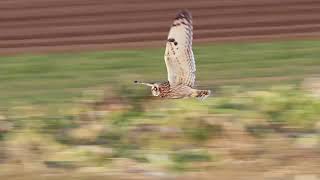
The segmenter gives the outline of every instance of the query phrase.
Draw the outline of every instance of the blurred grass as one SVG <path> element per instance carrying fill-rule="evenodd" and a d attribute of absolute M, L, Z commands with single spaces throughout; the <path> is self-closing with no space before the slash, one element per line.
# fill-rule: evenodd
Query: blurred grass
<path fill-rule="evenodd" d="M 105 85 L 111 84 L 115 87 L 124 87 L 130 89 L 136 89 L 132 83 L 136 79 L 149 81 L 162 81 L 166 80 L 166 70 L 163 58 L 164 49 L 149 49 L 143 50 L 75 53 L 15 56 L 7 57 L 0 57 L 0 107 L 14 106 L 16 104 L 44 104 L 48 106 L 60 105 L 65 103 L 69 103 L 82 96 L 83 90 L 95 88 L 104 88 Z M 320 63 L 319 59 L 320 41 L 286 41 L 284 42 L 252 43 L 243 43 L 196 46 L 194 49 L 197 66 L 197 76 L 198 84 L 204 87 L 211 89 L 216 87 L 216 85 L 225 85 L 230 84 L 251 87 L 263 87 L 276 84 L 291 83 L 297 83 L 305 77 L 319 73 L 320 69 Z M 125 94 L 125 96 L 134 96 L 134 90 L 131 94 Z"/>
<path fill-rule="evenodd" d="M 15 172 L 16 166 L 21 165 L 27 169 L 48 171 L 58 169 L 77 170 L 82 173 L 85 168 L 95 172 L 101 172 L 117 170 L 134 172 L 138 171 L 158 173 L 164 171 L 194 171 L 209 170 L 210 166 L 224 168 L 231 164 L 220 163 L 225 159 L 237 162 L 237 156 L 245 159 L 249 157 L 265 161 L 264 155 L 271 155 L 275 149 L 280 156 L 284 156 L 291 152 L 285 148 L 299 146 L 317 149 L 320 145 L 319 130 L 320 101 L 300 85 L 303 79 L 320 73 L 320 41 L 287 41 L 289 42 L 244 43 L 198 46 L 194 49 L 197 60 L 197 76 L 198 84 L 207 89 L 218 89 L 213 96 L 204 101 L 188 99 L 158 101 L 147 97 L 151 94 L 149 88 L 134 85 L 132 80 L 157 81 L 166 81 L 166 70 L 163 58 L 163 49 L 57 54 L 0 57 L 0 149 L 0 160 L 6 167 L 4 172 Z M 262 139 L 273 138 L 278 135 L 281 146 L 266 143 Z M 295 140 L 290 139 L 290 134 L 294 134 Z M 299 150 L 300 155 L 308 153 Z M 136 168 L 143 164 L 142 169 Z M 291 156 L 298 157 L 295 153 Z"/>

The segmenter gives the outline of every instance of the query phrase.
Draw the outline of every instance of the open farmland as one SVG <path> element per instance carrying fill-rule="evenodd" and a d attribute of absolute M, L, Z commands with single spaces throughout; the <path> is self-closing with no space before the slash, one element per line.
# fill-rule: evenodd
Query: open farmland
<path fill-rule="evenodd" d="M 202 0 L 196 1 L 156 0 L 0 0 L 0 179 L 16 180 L 101 179 L 182 179 L 257 180 L 320 180 L 320 101 L 319 96 L 320 80 L 320 72 L 320 0 Z M 133 80 L 152 81 L 165 81 L 167 76 L 163 55 L 167 34 L 174 15 L 181 8 L 189 8 L 194 16 L 194 50 L 197 67 L 196 78 L 200 88 L 213 90 L 213 96 L 202 102 L 194 99 L 166 100 L 151 96 L 150 88 L 134 85 Z"/>
<path fill-rule="evenodd" d="M 239 0 L 235 1 L 229 0 L 201 0 L 197 1 L 189 0 L 181 1 L 175 0 L 78 0 L 2 0 L 0 4 L 0 54 L 14 54 L 24 52 L 37 52 L 95 50 L 147 47 L 151 46 L 162 47 L 164 43 L 173 18 L 178 10 L 184 8 L 190 9 L 194 16 L 195 43 L 223 41 L 240 41 L 302 38 L 320 38 L 320 1 L 316 0 Z"/>
<path fill-rule="evenodd" d="M 83 90 L 98 89 L 103 89 L 107 86 L 122 87 L 134 91 L 123 96 L 135 96 L 137 89 L 142 90 L 146 95 L 150 95 L 150 89 L 132 84 L 134 80 L 165 81 L 167 77 L 165 64 L 163 59 L 164 49 L 147 49 L 145 50 L 129 50 L 97 52 L 36 55 L 0 57 L 0 76 L 1 80 L 0 93 L 0 104 L 6 106 L 17 102 L 31 104 L 48 104 L 48 106 L 54 104 L 69 103 L 82 96 Z M 216 89 L 221 86 L 230 85 L 240 85 L 248 88 L 253 87 L 259 88 L 280 84 L 289 84 L 287 83 L 299 84 L 304 78 L 319 74 L 320 66 L 319 56 L 320 46 L 320 41 L 290 41 L 286 42 L 252 43 L 244 43 L 224 44 L 204 46 L 197 46 L 194 48 L 197 64 L 197 81 L 203 87 L 211 89 Z"/>
<path fill-rule="evenodd" d="M 303 90 L 301 84 L 304 78 L 318 75 L 320 67 L 319 54 L 320 41 L 276 41 L 265 43 L 234 43 L 200 46 L 194 47 L 197 60 L 197 79 L 202 87 L 215 90 L 215 95 L 202 102 L 194 99 L 170 100 L 159 100 L 150 97 L 149 88 L 134 85 L 132 80 L 166 80 L 166 71 L 163 58 L 163 49 L 125 50 L 14 56 L 0 57 L 0 158 L 1 162 L 0 179 L 21 180 L 62 179 L 164 179 L 210 179 L 215 176 L 222 180 L 232 179 L 236 176 L 239 180 L 274 179 L 316 178 L 320 176 L 319 131 L 320 100 Z"/>

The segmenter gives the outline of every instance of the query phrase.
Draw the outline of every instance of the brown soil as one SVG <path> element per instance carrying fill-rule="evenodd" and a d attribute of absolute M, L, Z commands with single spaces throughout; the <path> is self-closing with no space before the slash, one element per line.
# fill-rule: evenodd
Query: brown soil
<path fill-rule="evenodd" d="M 1 0 L 0 5 L 0 54 L 12 54 L 28 52 L 78 51 L 85 50 L 103 50 L 125 48 L 162 47 L 166 38 L 172 20 L 179 9 L 186 8 L 192 12 L 194 19 L 195 43 L 223 41 L 238 41 L 284 39 L 301 38 L 320 38 L 320 1 L 316 0 L 239 0 L 235 1 L 229 0 L 200 0 L 196 1 L 190 0 L 181 1 L 176 0 L 69 0 Z"/>

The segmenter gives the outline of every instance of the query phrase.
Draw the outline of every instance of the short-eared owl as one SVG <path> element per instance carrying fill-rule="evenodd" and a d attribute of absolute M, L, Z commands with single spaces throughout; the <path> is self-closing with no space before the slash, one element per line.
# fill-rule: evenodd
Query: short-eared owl
<path fill-rule="evenodd" d="M 134 82 L 137 83 L 146 85 L 151 86 L 151 89 L 153 96 L 159 96 L 163 98 L 175 98 L 196 97 L 202 99 L 204 99 L 210 95 L 211 91 L 209 90 L 200 90 L 194 89 L 195 79 L 195 74 L 196 70 L 195 61 L 192 49 L 193 30 L 192 21 L 192 17 L 190 13 L 186 10 L 182 10 L 177 14 L 169 32 L 169 33 L 166 45 L 165 55 L 164 57 L 167 69 L 168 77 L 168 82 L 158 83 L 148 83 L 136 81 Z"/>

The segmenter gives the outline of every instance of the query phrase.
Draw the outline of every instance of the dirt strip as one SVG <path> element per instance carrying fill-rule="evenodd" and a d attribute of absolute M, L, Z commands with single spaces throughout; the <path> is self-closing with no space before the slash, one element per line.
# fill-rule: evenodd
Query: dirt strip
<path fill-rule="evenodd" d="M 14 54 L 36 52 L 50 52 L 96 50 L 123 49 L 135 47 L 162 47 L 164 43 L 173 18 L 178 10 L 186 8 L 192 12 L 194 20 L 195 43 L 207 42 L 236 41 L 311 38 L 320 38 L 320 0 L 262 0 L 258 1 L 252 0 L 200 0 L 196 1 L 190 0 L 181 1 L 177 0 L 88 0 L 70 0 L 66 1 L 58 0 L 2 0 L 0 4 L 0 54 Z"/>

